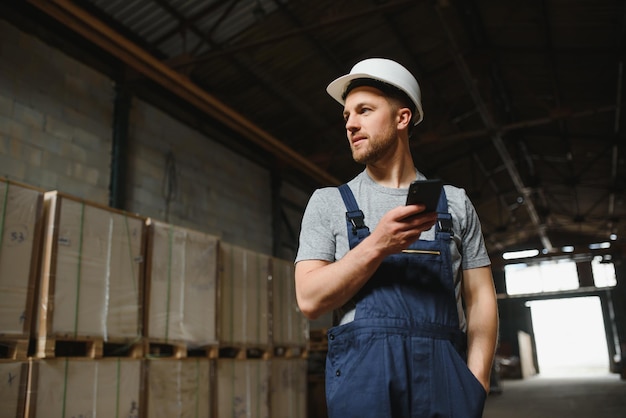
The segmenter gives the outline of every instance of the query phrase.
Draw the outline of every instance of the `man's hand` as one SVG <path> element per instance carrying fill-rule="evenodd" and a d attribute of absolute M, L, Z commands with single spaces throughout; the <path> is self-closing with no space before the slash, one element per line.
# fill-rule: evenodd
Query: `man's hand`
<path fill-rule="evenodd" d="M 420 237 L 421 233 L 430 229 L 435 223 L 437 219 L 437 213 L 424 213 L 425 205 L 408 205 L 395 208 L 386 213 L 381 219 L 369 238 L 379 249 L 384 256 L 400 252 L 408 247 Z"/>

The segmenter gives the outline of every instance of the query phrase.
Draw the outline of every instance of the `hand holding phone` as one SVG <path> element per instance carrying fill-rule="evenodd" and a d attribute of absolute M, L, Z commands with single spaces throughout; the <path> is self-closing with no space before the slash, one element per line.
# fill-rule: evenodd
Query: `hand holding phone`
<path fill-rule="evenodd" d="M 417 204 L 421 204 L 426 206 L 424 213 L 436 211 L 437 206 L 443 185 L 442 181 L 438 179 L 429 179 L 427 180 L 419 180 L 413 181 L 409 187 L 407 198 L 406 205 Z"/>

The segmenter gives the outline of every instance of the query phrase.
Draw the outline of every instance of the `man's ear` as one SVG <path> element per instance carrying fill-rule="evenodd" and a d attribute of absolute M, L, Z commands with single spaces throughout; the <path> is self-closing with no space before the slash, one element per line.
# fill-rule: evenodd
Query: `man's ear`
<path fill-rule="evenodd" d="M 412 118 L 412 113 L 410 109 L 406 107 L 402 107 L 398 109 L 398 129 L 408 128 L 410 125 Z"/>

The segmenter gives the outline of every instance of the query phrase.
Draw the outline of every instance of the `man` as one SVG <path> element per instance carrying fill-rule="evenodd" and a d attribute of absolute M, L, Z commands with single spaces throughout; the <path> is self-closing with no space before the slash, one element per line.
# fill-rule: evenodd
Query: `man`
<path fill-rule="evenodd" d="M 477 215 L 464 190 L 445 185 L 436 213 L 424 213 L 424 205 L 405 205 L 409 183 L 425 177 L 414 167 L 409 144 L 410 130 L 423 119 L 419 85 L 411 73 L 395 61 L 376 58 L 358 62 L 348 74 L 333 81 L 327 88 L 328 93 L 345 107 L 343 112 L 348 140 L 354 160 L 365 165 L 365 170 L 345 186 L 319 189 L 311 197 L 303 218 L 295 275 L 297 300 L 303 313 L 311 320 L 333 310 L 338 324 L 328 331 L 328 353 L 326 365 L 326 394 L 330 418 L 369 417 L 481 417 L 488 389 L 497 333 L 497 306 L 490 267 Z"/>

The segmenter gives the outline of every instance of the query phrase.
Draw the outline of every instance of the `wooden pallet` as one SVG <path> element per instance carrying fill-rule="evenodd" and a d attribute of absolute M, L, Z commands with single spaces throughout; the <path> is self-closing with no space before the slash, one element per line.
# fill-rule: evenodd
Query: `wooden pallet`
<path fill-rule="evenodd" d="M 217 345 L 213 346 L 193 347 L 187 349 L 187 357 L 204 357 L 212 359 L 215 359 L 219 357 L 219 349 Z"/>
<path fill-rule="evenodd" d="M 142 340 L 105 340 L 101 338 L 83 337 L 71 338 L 62 336 L 58 337 L 44 337 L 39 339 L 36 352 L 34 357 L 41 358 L 80 357 L 96 359 L 111 357 L 125 357 L 137 359 L 143 357 L 144 354 Z"/>
<path fill-rule="evenodd" d="M 253 359 L 258 359 L 269 360 L 273 356 L 272 350 L 268 347 L 249 347 L 227 346 L 223 346 L 219 348 L 219 352 L 218 354 L 219 358 L 228 358 L 240 360 Z"/>
<path fill-rule="evenodd" d="M 298 358 L 308 358 L 308 351 L 306 347 L 298 346 L 275 346 L 273 349 L 273 357 L 278 358 L 287 358 L 291 359 Z"/>
<path fill-rule="evenodd" d="M 147 358 L 170 358 L 179 359 L 187 357 L 187 346 L 184 342 L 174 341 L 152 340 L 146 339 L 144 342 L 144 350 Z"/>
<path fill-rule="evenodd" d="M 24 338 L 25 339 L 20 339 L 0 338 L 0 359 L 13 360 L 18 361 L 27 360 L 28 356 L 29 344 L 29 340 Z"/>
<path fill-rule="evenodd" d="M 152 340 L 146 339 L 144 343 L 144 350 L 147 357 L 156 358 L 174 358 L 178 359 L 195 357 L 218 358 L 218 349 L 217 345 L 211 345 L 199 346 L 191 345 L 185 342 L 175 341 Z"/>

